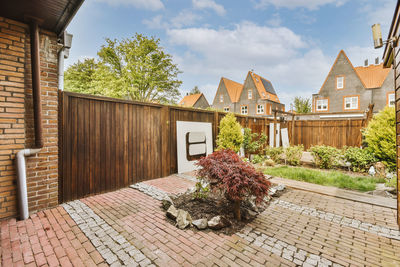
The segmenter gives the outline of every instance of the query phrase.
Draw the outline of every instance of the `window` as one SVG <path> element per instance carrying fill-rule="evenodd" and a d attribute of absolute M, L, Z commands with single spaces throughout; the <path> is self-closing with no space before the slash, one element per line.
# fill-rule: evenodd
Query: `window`
<path fill-rule="evenodd" d="M 248 90 L 248 99 L 252 99 L 252 90 Z"/>
<path fill-rule="evenodd" d="M 223 95 L 220 95 L 220 101 L 221 103 L 225 100 L 224 99 Z"/>
<path fill-rule="evenodd" d="M 243 115 L 247 115 L 248 113 L 248 106 L 241 106 L 241 114 Z"/>
<path fill-rule="evenodd" d="M 389 93 L 387 98 L 387 102 L 389 103 L 387 103 L 389 107 L 394 107 L 395 105 L 395 94 L 393 93 Z"/>
<path fill-rule="evenodd" d="M 345 110 L 358 109 L 358 96 L 353 96 L 355 97 L 345 97 L 344 102 L 345 102 L 344 104 L 344 108 Z"/>
<path fill-rule="evenodd" d="M 316 101 L 316 111 L 327 111 L 328 109 L 328 99 L 320 99 Z"/>
<path fill-rule="evenodd" d="M 229 112 L 230 110 L 230 108 L 228 107 L 224 107 L 224 112 Z"/>
<path fill-rule="evenodd" d="M 336 78 L 336 89 L 343 89 L 344 87 L 344 78 L 343 76 L 339 76 L 337 77 Z"/>
<path fill-rule="evenodd" d="M 264 104 L 258 104 L 257 107 L 257 114 L 264 114 Z"/>
<path fill-rule="evenodd" d="M 265 98 L 265 92 L 262 92 L 262 97 Z"/>

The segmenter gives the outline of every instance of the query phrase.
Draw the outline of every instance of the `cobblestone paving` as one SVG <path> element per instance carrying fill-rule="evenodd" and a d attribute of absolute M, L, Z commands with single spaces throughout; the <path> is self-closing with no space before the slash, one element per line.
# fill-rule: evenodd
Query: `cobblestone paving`
<path fill-rule="evenodd" d="M 107 223 L 90 209 L 87 205 L 78 200 L 62 205 L 78 226 L 96 248 L 109 265 L 114 266 L 124 265 L 129 266 L 134 266 L 138 265 L 145 266 L 149 265 L 151 262 L 142 252 L 133 246 L 121 235 Z"/>
<path fill-rule="evenodd" d="M 161 190 L 156 187 L 149 185 L 145 183 L 137 183 L 130 186 L 132 188 L 140 191 L 158 200 L 162 200 L 168 197 L 169 196 L 168 193 L 165 192 Z"/>
<path fill-rule="evenodd" d="M 362 222 L 359 220 L 331 213 L 318 210 L 317 209 L 304 206 L 297 205 L 286 201 L 280 200 L 275 200 L 271 204 L 280 206 L 284 208 L 292 210 L 300 213 L 301 214 L 307 215 L 320 218 L 327 221 L 332 222 L 345 226 L 354 228 L 389 238 L 393 239 L 400 240 L 400 231 L 396 229 L 392 229 L 378 225 L 374 225 L 370 223 Z"/>
<path fill-rule="evenodd" d="M 237 234 L 229 236 L 209 231 L 197 231 L 193 229 L 180 230 L 167 220 L 159 200 L 167 194 L 184 192 L 193 185 L 193 181 L 174 176 L 143 183 L 142 192 L 131 188 L 94 196 L 64 204 L 58 207 L 40 212 L 25 221 L 5 220 L 0 223 L 0 248 L 1 266 L 106 266 L 133 265 L 182 266 L 384 266 L 400 266 L 400 241 L 395 238 L 384 236 L 388 228 L 393 235 L 399 234 L 395 230 L 395 214 L 393 210 L 297 190 L 289 190 Z M 352 224 L 359 222 L 358 228 Z"/>

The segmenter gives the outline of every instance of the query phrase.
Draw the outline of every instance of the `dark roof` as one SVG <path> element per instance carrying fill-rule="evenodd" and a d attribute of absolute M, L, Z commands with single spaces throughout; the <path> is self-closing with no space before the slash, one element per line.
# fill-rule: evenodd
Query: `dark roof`
<path fill-rule="evenodd" d="M 261 78 L 261 80 L 265 89 L 266 89 L 266 91 L 274 95 L 277 95 L 270 81 L 266 80 L 263 78 Z"/>
<path fill-rule="evenodd" d="M 68 25 L 84 1 L 85 0 L 4 0 L 0 1 L 0 16 L 22 22 L 29 22 L 29 17 L 33 17 L 39 20 L 39 26 L 42 28 L 58 34 L 62 33 Z"/>

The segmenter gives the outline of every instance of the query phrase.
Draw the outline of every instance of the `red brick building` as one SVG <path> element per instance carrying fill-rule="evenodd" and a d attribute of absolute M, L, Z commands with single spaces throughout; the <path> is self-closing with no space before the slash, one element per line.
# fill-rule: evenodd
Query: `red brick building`
<path fill-rule="evenodd" d="M 34 0 L 0 1 L 0 218 L 13 217 L 18 215 L 17 200 L 16 166 L 15 158 L 18 151 L 28 148 L 37 148 L 42 146 L 40 152 L 26 158 L 26 171 L 29 212 L 34 212 L 45 208 L 52 207 L 58 204 L 58 60 L 58 54 L 63 47 L 58 42 L 68 24 L 84 0 L 62 0 L 58 1 Z M 38 104 L 34 109 L 33 93 L 38 92 L 35 98 Z M 37 51 L 41 55 L 36 59 Z M 33 55 L 33 65 L 31 59 Z"/>

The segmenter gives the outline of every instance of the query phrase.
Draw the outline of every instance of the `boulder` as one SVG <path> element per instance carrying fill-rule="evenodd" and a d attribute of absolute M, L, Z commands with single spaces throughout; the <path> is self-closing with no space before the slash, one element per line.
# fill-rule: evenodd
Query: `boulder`
<path fill-rule="evenodd" d="M 180 229 L 184 229 L 190 225 L 192 221 L 190 214 L 186 211 L 181 209 L 179 209 L 176 217 L 177 227 Z"/>
<path fill-rule="evenodd" d="M 270 188 L 268 192 L 269 196 L 274 196 L 276 194 L 277 190 L 273 187 L 274 188 Z"/>
<path fill-rule="evenodd" d="M 172 205 L 168 208 L 166 215 L 168 215 L 166 216 L 173 220 L 176 220 L 178 214 L 178 210 Z"/>
<path fill-rule="evenodd" d="M 376 172 L 374 166 L 371 166 L 369 169 L 368 173 L 370 174 L 368 175 L 375 176 Z"/>
<path fill-rule="evenodd" d="M 168 197 L 165 197 L 162 201 L 162 206 L 164 210 L 168 210 L 172 204 L 172 206 L 174 205 L 173 202 L 170 197 L 166 196 Z"/>
<path fill-rule="evenodd" d="M 204 219 L 200 219 L 192 221 L 192 223 L 197 229 L 202 230 L 206 229 L 208 227 L 208 223 L 207 219 L 203 218 Z"/>
<path fill-rule="evenodd" d="M 254 211 L 253 211 L 250 209 L 243 209 L 243 212 L 241 214 L 242 219 L 248 220 L 258 215 L 258 213 Z"/>
<path fill-rule="evenodd" d="M 278 191 L 282 191 L 287 187 L 283 184 L 280 184 L 278 185 L 274 188 Z"/>
<path fill-rule="evenodd" d="M 227 227 L 231 225 L 231 222 L 229 220 L 222 216 L 215 216 L 209 221 L 208 222 L 208 226 L 210 229 L 217 230 L 221 229 L 225 227 Z"/>
<path fill-rule="evenodd" d="M 386 170 L 385 166 L 382 162 L 379 162 L 375 163 L 374 167 L 376 172 L 375 176 L 383 178 L 386 177 Z"/>

